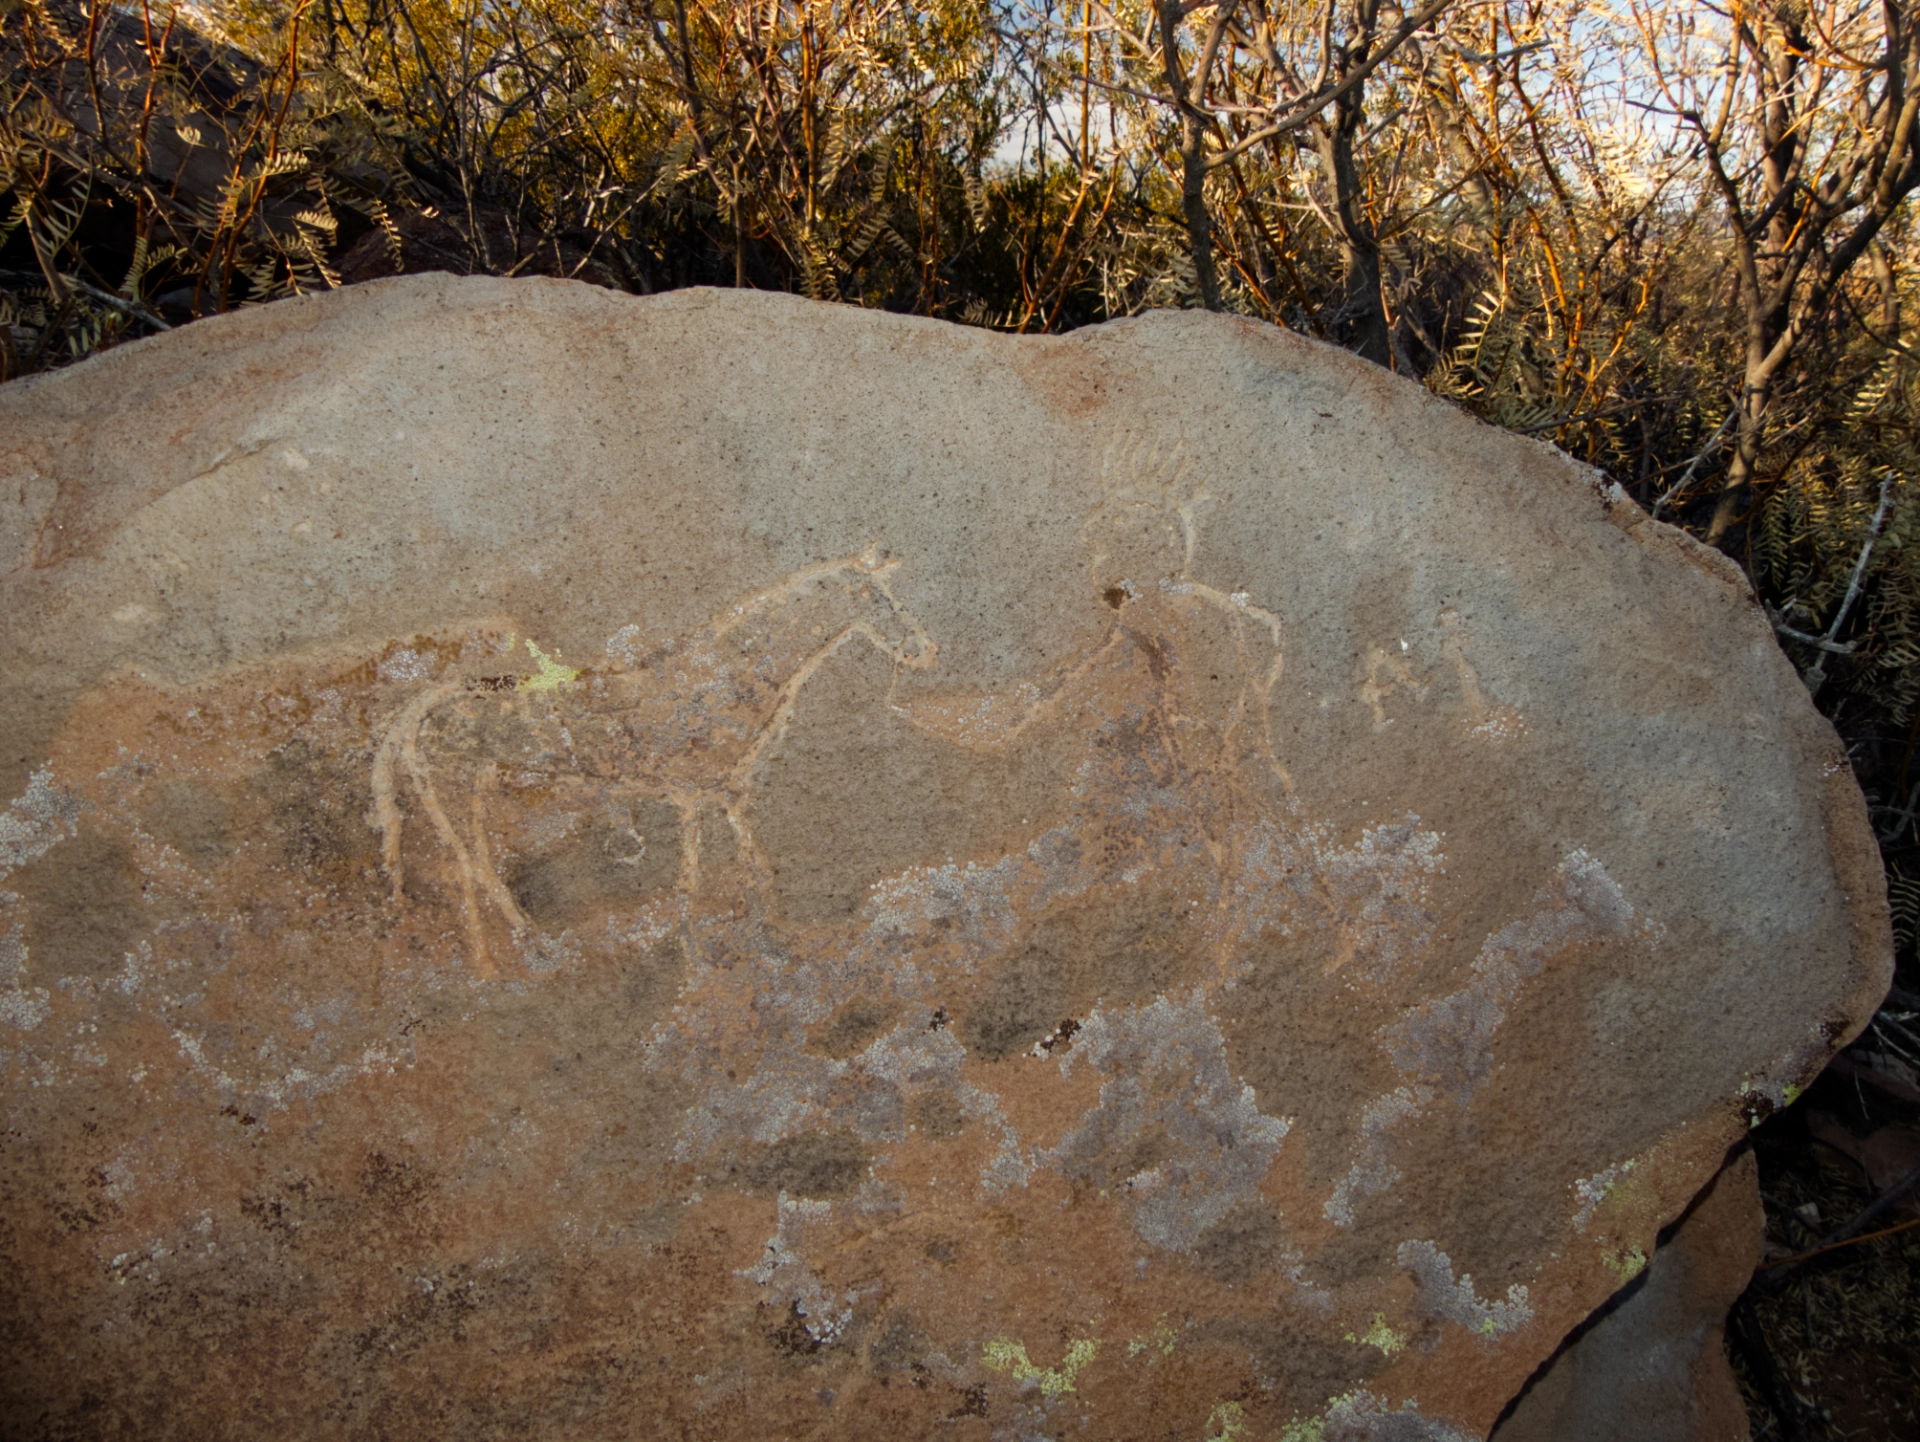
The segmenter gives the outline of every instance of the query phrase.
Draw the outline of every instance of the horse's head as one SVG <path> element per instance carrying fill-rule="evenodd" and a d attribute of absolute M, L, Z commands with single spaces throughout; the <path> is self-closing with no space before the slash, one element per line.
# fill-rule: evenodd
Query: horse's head
<path fill-rule="evenodd" d="M 938 648 L 917 616 L 895 596 L 890 581 L 902 562 L 871 545 L 857 557 L 851 558 L 850 587 L 866 614 L 856 623 L 861 634 L 900 665 L 912 669 L 927 669 L 936 662 Z"/>

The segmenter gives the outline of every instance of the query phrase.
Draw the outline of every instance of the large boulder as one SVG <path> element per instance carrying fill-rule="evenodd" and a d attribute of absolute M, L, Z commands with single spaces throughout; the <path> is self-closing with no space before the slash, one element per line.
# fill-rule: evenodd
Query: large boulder
<path fill-rule="evenodd" d="M 695 291 L 637 301 L 566 283 L 417 277 L 216 319 L 0 392 L 0 871 L 2 1415 L 9 1436 L 1434 1439 L 1480 1436 L 1566 1334 L 1627 1281 L 1752 1122 L 1782 1104 L 1859 1027 L 1888 981 L 1890 943 L 1877 855 L 1845 760 L 1733 569 L 1547 446 L 1497 432 L 1385 372 L 1276 328 L 1205 314 L 1158 314 L 1053 339 L 1021 339 L 769 295 Z"/>

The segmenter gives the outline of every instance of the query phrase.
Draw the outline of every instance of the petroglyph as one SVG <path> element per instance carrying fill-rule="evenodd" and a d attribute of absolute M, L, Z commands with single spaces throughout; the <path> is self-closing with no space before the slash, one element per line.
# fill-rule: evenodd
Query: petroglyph
<path fill-rule="evenodd" d="M 986 698 L 927 688 L 896 698 L 903 673 L 935 673 L 939 644 L 892 589 L 900 564 L 872 550 L 808 568 L 730 604 L 698 632 L 649 647 L 631 626 L 607 641 L 608 667 L 579 670 L 524 640 L 536 672 L 515 671 L 517 636 L 494 629 L 391 647 L 370 668 L 388 701 L 370 704 L 369 813 L 390 908 L 414 907 L 415 882 L 454 907 L 474 978 L 498 981 L 502 954 L 527 978 L 586 963 L 586 946 L 668 961 L 682 970 L 677 997 L 640 1048 L 647 1071 L 692 1089 L 673 1154 L 690 1167 L 777 1183 L 776 1234 L 747 1276 L 789 1302 L 816 1345 L 835 1346 L 850 1314 L 809 1268 L 808 1249 L 832 1251 L 846 1222 L 832 1204 L 916 1151 L 960 1146 L 979 1197 L 991 1200 L 1052 1171 L 1123 1207 L 1133 1234 L 1154 1249 L 1181 1254 L 1225 1217 L 1255 1207 L 1288 1129 L 1234 1075 L 1210 1006 L 1268 934 L 1315 939 L 1321 972 L 1387 988 L 1424 963 L 1433 946 L 1432 886 L 1445 869 L 1442 837 L 1409 815 L 1342 838 L 1333 823 L 1303 820 L 1272 720 L 1285 667 L 1284 620 L 1249 596 L 1178 574 L 1110 589 L 1104 634 L 1042 678 Z M 888 705 L 917 730 L 979 754 L 1003 754 L 1047 732 L 1078 735 L 1082 753 L 1055 823 L 1011 854 L 906 870 L 876 882 L 851 931 L 832 939 L 770 921 L 770 864 L 752 831 L 755 771 L 789 728 L 804 687 L 854 642 L 873 648 L 894 668 Z M 1597 864 L 1577 856 L 1536 900 L 1537 914 L 1488 940 L 1468 989 L 1412 1012 L 1388 1044 L 1409 1081 L 1359 1119 L 1351 1171 L 1324 1206 L 1339 1226 L 1400 1178 L 1393 1143 L 1447 1085 L 1461 1095 L 1482 1074 L 1501 1006 L 1549 953 L 1625 912 Z M 1112 966 L 1079 982 L 1043 937 L 1117 889 L 1151 886 L 1172 901 L 1172 932 L 1137 980 Z M 412 1060 L 397 1038 L 364 1038 L 358 1055 L 237 1067 L 179 1029 L 180 1056 L 233 1103 L 280 1108 Z M 967 1075 L 971 1057 L 1053 1056 L 1064 1079 L 1083 1068 L 1101 1076 L 1098 1098 L 1051 1146 L 1027 1143 L 1000 1096 Z M 1153 485 L 1114 491 L 1115 506 L 1176 522 L 1187 560 L 1207 493 L 1174 458 Z M 9 817 L 8 845 L 50 847 L 78 812 L 43 771 Z M 821 1024 L 856 1004 L 894 1020 L 853 1052 L 826 1055 L 812 1041 Z M 982 994 L 980 977 L 1027 977 L 1020 991 Z M 952 1117 L 921 1130 L 912 1117 Z"/>
<path fill-rule="evenodd" d="M 417 1066 L 414 1027 L 447 963 L 421 969 L 427 935 L 458 936 L 467 985 L 511 995 L 617 967 L 642 978 L 628 1046 L 641 1080 L 681 1097 L 659 1140 L 692 1205 L 722 1187 L 761 1219 L 757 1257 L 726 1272 L 757 1301 L 774 1345 L 797 1357 L 857 1350 L 888 1290 L 872 1279 L 888 1237 L 926 1225 L 928 1198 L 1041 1228 L 1061 1186 L 1136 1258 L 1130 1286 L 1143 1286 L 1152 1257 L 1225 1279 L 1219 1248 L 1242 1247 L 1269 1300 L 1309 1327 L 1340 1314 L 1342 1294 L 1315 1277 L 1309 1245 L 1268 1191 L 1288 1167 L 1286 1096 L 1262 1097 L 1239 1075 L 1218 1015 L 1276 944 L 1305 947 L 1303 976 L 1396 997 L 1439 956 L 1449 840 L 1410 812 L 1360 825 L 1307 816 L 1276 733 L 1288 670 L 1286 619 L 1251 595 L 1191 575 L 1210 494 L 1180 456 L 1128 458 L 1133 476 L 1085 526 L 1101 629 L 1042 673 L 989 693 L 941 685 L 939 639 L 899 598 L 902 564 L 875 549 L 812 566 L 727 604 L 704 626 L 666 642 L 620 627 L 588 668 L 496 621 L 394 643 L 373 658 L 325 658 L 266 698 L 249 679 L 153 702 L 160 731 L 189 715 L 211 737 L 249 712 L 269 718 L 190 782 L 221 799 L 249 767 L 295 798 L 284 845 L 389 917 L 390 941 L 370 954 L 387 1000 L 313 997 L 294 1022 L 243 1047 L 206 1017 L 171 1029 L 181 1072 L 238 1115 L 271 1118 Z M 802 923 L 779 912 L 774 862 L 754 829 L 761 785 L 812 683 L 871 652 L 887 666 L 886 714 L 939 745 L 991 760 L 1042 748 L 1066 757 L 1058 791 L 1022 801 L 1041 822 L 1021 846 L 883 874 L 845 921 Z M 1362 1110 L 1344 1141 L 1348 1169 L 1312 1209 L 1346 1232 L 1406 1180 L 1403 1158 L 1444 1097 L 1457 1111 L 1490 1073 L 1494 1035 L 1522 986 L 1568 947 L 1633 931 L 1634 912 L 1596 860 L 1573 853 L 1518 919 L 1487 938 L 1462 985 L 1413 1006 L 1380 1039 L 1403 1083 Z M 137 813 L 152 766 L 123 758 L 85 795 L 60 789 L 44 767 L 0 824 L 0 859 L 28 862 L 75 832 L 83 812 Z M 1432 1242 L 1399 1247 L 1427 1315 L 1495 1338 L 1527 1320 L 1525 1286 L 1483 1303 Z M 40 1027 L 58 1003 L 24 985 L 29 966 L 17 925 L 0 949 L 0 1020 Z M 1093 1340 L 1053 1373 L 983 1349 L 975 1366 L 1034 1384 L 1050 1407 L 1097 1375 Z M 1394 655 L 1376 651 L 1364 695 L 1384 729 L 1396 690 L 1431 703 L 1434 689 Z M 1324 1415 L 1356 1438 L 1430 1426 L 1356 1394 Z M 1454 662 L 1468 729 L 1496 720 L 1446 619 L 1426 643 Z M 217 877 L 252 865 L 216 841 L 181 840 L 198 859 L 178 874 Z M 314 788 L 360 765 L 366 826 Z M 1034 1129 L 1033 1097 L 1075 1097 L 1067 1124 Z M 160 935 L 139 942 L 149 972 L 179 967 Z M 268 907 L 283 884 L 247 870 Z M 245 975 L 211 981 L 216 993 L 243 994 Z M 927 1375 L 979 1375 L 949 1361 Z"/>
<path fill-rule="evenodd" d="M 1461 618 L 1455 610 L 1443 610 L 1439 618 L 1442 655 L 1453 665 L 1466 710 L 1464 723 L 1470 735 L 1497 742 L 1515 739 L 1525 734 L 1525 721 L 1515 708 L 1491 700 L 1483 693 L 1478 674 L 1467 658 Z"/>
<path fill-rule="evenodd" d="M 1477 739 L 1495 742 L 1511 741 L 1526 735 L 1526 722 L 1518 709 L 1487 697 L 1478 673 L 1467 657 L 1465 626 L 1458 612 L 1448 607 L 1438 614 L 1436 630 L 1439 656 L 1453 672 L 1457 697 L 1462 710 L 1461 725 L 1467 734 Z M 1409 660 L 1410 644 L 1402 637 L 1391 647 L 1376 643 L 1366 648 L 1364 673 L 1353 691 L 1370 710 L 1374 732 L 1384 732 L 1394 723 L 1388 704 L 1398 690 L 1406 692 L 1415 702 L 1426 702 L 1435 685 L 1433 675 L 1422 677 L 1415 673 Z"/>
<path fill-rule="evenodd" d="M 1392 724 L 1392 718 L 1387 714 L 1386 703 L 1396 689 L 1406 689 L 1417 699 L 1424 699 L 1430 685 L 1415 677 L 1404 658 L 1378 645 L 1370 645 L 1367 650 L 1367 667 L 1365 677 L 1356 688 L 1356 693 L 1372 711 L 1374 731 L 1383 731 Z M 1403 652 L 1407 644 L 1402 640 L 1400 647 Z"/>
<path fill-rule="evenodd" d="M 898 564 L 872 550 L 807 568 L 729 606 L 702 631 L 651 650 L 635 650 L 628 627 L 607 644 L 616 666 L 580 682 L 581 672 L 560 666 L 527 641 L 540 670 L 531 678 L 498 678 L 505 701 L 492 707 L 522 731 L 520 754 L 511 758 L 519 786 L 581 777 L 601 784 L 611 796 L 664 796 L 682 815 L 681 891 L 691 893 L 701 887 L 702 813 L 714 809 L 724 818 L 740 861 L 764 875 L 767 867 L 743 811 L 749 776 L 764 750 L 784 733 L 800 691 L 823 664 L 855 640 L 867 642 L 904 669 L 931 667 L 938 652 L 920 624 L 895 600 L 888 581 Z M 466 932 L 477 971 L 492 974 L 482 909 L 491 902 L 519 940 L 531 925 L 489 857 L 488 804 L 499 794 L 501 760 L 461 758 L 486 744 L 478 735 L 489 689 L 459 677 L 427 687 L 411 700 L 386 730 L 374 758 L 372 785 L 385 869 L 396 901 L 404 890 L 399 776 L 403 775 L 449 854 L 457 875 Z M 442 802 L 421 737 L 431 721 L 440 733 L 434 759 L 451 771 L 465 759 L 469 819 L 458 826 Z"/>

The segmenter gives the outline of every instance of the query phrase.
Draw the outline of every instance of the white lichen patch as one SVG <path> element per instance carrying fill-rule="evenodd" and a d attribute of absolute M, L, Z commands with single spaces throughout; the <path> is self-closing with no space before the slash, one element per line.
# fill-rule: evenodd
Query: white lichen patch
<path fill-rule="evenodd" d="M 0 1021 L 19 1030 L 33 1030 L 46 1020 L 51 1011 L 51 998 L 47 989 L 23 986 L 21 977 L 27 958 L 24 927 L 16 922 L 0 938 Z"/>
<path fill-rule="evenodd" d="M 42 766 L 30 774 L 27 789 L 0 814 L 0 880 L 27 862 L 32 861 L 75 833 L 82 800 L 54 784 L 51 766 Z"/>
<path fill-rule="evenodd" d="M 378 663 L 376 673 L 382 681 L 392 684 L 413 683 L 430 679 L 434 673 L 435 665 L 431 657 L 412 648 L 402 647 L 394 650 Z"/>
<path fill-rule="evenodd" d="M 1364 830 L 1351 846 L 1335 845 L 1329 825 L 1288 828 L 1267 820 L 1237 829 L 1233 843 L 1237 868 L 1215 929 L 1223 945 L 1243 947 L 1268 929 L 1287 936 L 1304 931 L 1325 939 L 1327 972 L 1350 972 L 1375 984 L 1386 984 L 1426 956 L 1436 919 L 1428 908 L 1433 880 L 1445 867 L 1440 834 L 1421 829 L 1418 816 L 1411 815 Z"/>
<path fill-rule="evenodd" d="M 1352 1226 L 1356 1219 L 1355 1207 L 1361 1198 L 1383 1193 L 1402 1177 L 1400 1170 L 1391 1160 L 1395 1131 L 1417 1119 L 1436 1094 L 1427 1086 L 1403 1086 L 1370 1104 L 1362 1115 L 1354 1159 L 1346 1176 L 1338 1184 L 1322 1210 L 1329 1220 L 1343 1228 Z"/>
<path fill-rule="evenodd" d="M 308 1102 L 337 1090 L 358 1078 L 393 1074 L 397 1068 L 411 1069 L 415 1062 L 410 1047 L 368 1044 L 355 1057 L 331 1063 L 316 1058 L 329 1054 L 322 1037 L 317 1036 L 308 1048 L 314 1067 L 297 1063 L 280 1070 L 277 1064 L 280 1049 L 270 1039 L 256 1050 L 256 1061 L 265 1064 L 250 1075 L 235 1077 L 226 1066 L 208 1055 L 205 1040 L 183 1029 L 175 1029 L 171 1035 L 180 1056 L 211 1086 L 222 1101 L 264 1111 L 285 1111 L 294 1101 Z"/>
<path fill-rule="evenodd" d="M 839 1296 L 817 1274 L 800 1253 L 805 1234 L 811 1227 L 824 1229 L 831 1224 L 832 1204 L 825 1200 L 791 1198 L 782 1190 L 776 1199 L 776 1230 L 767 1242 L 760 1261 L 737 1274 L 769 1289 L 777 1298 L 792 1305 L 810 1336 L 820 1345 L 830 1345 L 841 1338 L 853 1317 L 853 1295 Z"/>
<path fill-rule="evenodd" d="M 938 921 L 952 922 L 975 947 L 997 949 L 1012 933 L 1018 922 L 1011 897 L 1011 884 L 1018 879 L 1026 857 L 1010 856 L 990 865 L 968 864 L 912 868 L 873 885 L 869 903 L 873 931 L 885 934 L 911 931 Z"/>
<path fill-rule="evenodd" d="M 1475 1294 L 1470 1274 L 1455 1279 L 1450 1258 L 1430 1241 L 1408 1241 L 1401 1244 L 1396 1255 L 1399 1262 L 1419 1283 L 1423 1308 L 1435 1320 L 1455 1323 L 1482 1337 L 1494 1338 L 1514 1331 L 1533 1320 L 1526 1286 L 1517 1284 L 1508 1286 L 1505 1301 L 1484 1301 Z"/>
<path fill-rule="evenodd" d="M 639 625 L 627 624 L 616 631 L 605 643 L 605 652 L 610 661 L 619 666 L 631 666 L 637 663 L 644 653 L 642 645 L 644 634 Z"/>
<path fill-rule="evenodd" d="M 1510 707 L 1499 706 L 1491 708 L 1479 721 L 1468 725 L 1468 734 L 1476 738 L 1497 743 L 1517 740 L 1525 737 L 1528 729 L 1524 719 L 1518 711 Z"/>
<path fill-rule="evenodd" d="M 1493 1071 L 1493 1039 L 1521 988 L 1559 954 L 1581 942 L 1629 936 L 1635 928 L 1634 910 L 1601 864 L 1583 850 L 1572 851 L 1532 902 L 1531 913 L 1502 927 L 1484 943 L 1473 964 L 1474 979 L 1463 989 L 1412 1009 L 1381 1035 L 1393 1062 L 1404 1073 L 1445 1089 L 1464 1104 Z"/>
<path fill-rule="evenodd" d="M 1570 1185 L 1578 1203 L 1574 1218 L 1576 1228 L 1583 1230 L 1587 1227 L 1599 1206 L 1615 1193 L 1637 1164 L 1633 1159 L 1628 1159 L 1586 1178 L 1577 1179 Z"/>
<path fill-rule="evenodd" d="M 53 766 L 41 766 L 27 780 L 27 788 L 0 816 L 0 879 L 56 847 L 74 832 L 81 815 L 81 800 L 54 784 Z M 45 987 L 29 987 L 25 981 L 27 966 L 27 926 L 13 921 L 0 936 L 0 1020 L 18 1031 L 32 1031 L 52 1014 L 54 1003 Z M 18 901 L 11 891 L 0 891 L 0 924 L 6 924 L 6 903 Z"/>
<path fill-rule="evenodd" d="M 1390 1408 L 1384 1399 L 1362 1388 L 1332 1401 L 1326 1408 L 1322 1431 L 1303 1434 L 1302 1442 L 1408 1442 L 1473 1442 L 1477 1435 L 1421 1414 L 1415 1399 L 1406 1399 L 1398 1409 Z"/>
<path fill-rule="evenodd" d="M 1261 1114 L 1252 1089 L 1232 1077 L 1222 1033 L 1205 1008 L 1203 992 L 1195 990 L 1183 1004 L 1162 997 L 1141 1008 L 1091 1014 L 1060 1064 L 1063 1075 L 1078 1061 L 1094 1066 L 1104 1077 L 1098 1103 L 1055 1147 L 1035 1160 L 1126 1199 L 1137 1234 L 1156 1247 L 1180 1252 L 1190 1248 L 1199 1235 L 1238 1206 L 1254 1200 L 1291 1121 Z M 1161 1158 L 1148 1168 L 1127 1175 L 1125 1166 L 1149 1140 L 1160 1143 Z"/>

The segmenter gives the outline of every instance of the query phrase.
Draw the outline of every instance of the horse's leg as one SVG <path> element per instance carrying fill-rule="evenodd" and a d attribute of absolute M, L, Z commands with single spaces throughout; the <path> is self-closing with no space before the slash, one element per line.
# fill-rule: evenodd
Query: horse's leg
<path fill-rule="evenodd" d="M 502 912 L 517 936 L 529 929 L 530 923 L 509 888 L 504 884 L 492 862 L 485 821 L 486 803 L 498 791 L 498 768 L 491 762 L 482 765 L 475 774 L 470 811 L 476 872 L 487 893 Z"/>
<path fill-rule="evenodd" d="M 420 728 L 431 708 L 460 689 L 459 684 L 444 682 L 426 689 L 406 705 L 387 729 L 377 748 L 370 778 L 374 805 L 374 821 L 382 833 L 382 864 L 389 877 L 393 903 L 397 905 L 402 901 L 403 874 L 401 855 L 403 820 L 398 804 L 394 765 L 402 752 L 414 746 Z"/>
<path fill-rule="evenodd" d="M 401 760 L 437 832 L 454 857 L 461 888 L 463 916 L 476 973 L 489 979 L 494 970 L 487 950 L 476 890 L 477 872 L 466 846 L 441 805 L 429 771 L 418 749 L 418 722 L 403 737 L 400 746 Z M 424 720 L 426 708 L 422 707 L 419 720 Z"/>

